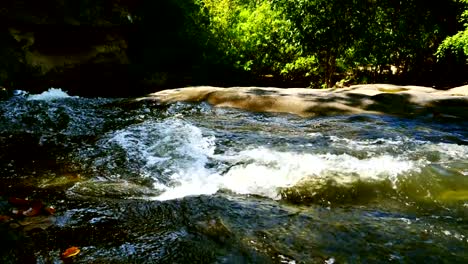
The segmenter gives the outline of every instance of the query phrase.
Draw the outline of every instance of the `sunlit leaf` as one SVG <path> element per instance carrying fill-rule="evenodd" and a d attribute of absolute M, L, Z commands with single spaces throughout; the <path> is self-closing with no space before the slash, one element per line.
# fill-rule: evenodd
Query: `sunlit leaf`
<path fill-rule="evenodd" d="M 62 253 L 62 258 L 67 258 L 77 255 L 80 251 L 81 250 L 77 247 L 71 247 L 67 249 Z"/>

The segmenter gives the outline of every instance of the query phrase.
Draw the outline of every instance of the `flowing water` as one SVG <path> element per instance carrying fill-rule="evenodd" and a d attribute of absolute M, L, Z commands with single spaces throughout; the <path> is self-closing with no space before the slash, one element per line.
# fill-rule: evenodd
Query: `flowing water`
<path fill-rule="evenodd" d="M 206 104 L 175 104 L 165 107 L 152 102 L 129 103 L 123 99 L 71 97 L 57 88 L 41 94 L 30 95 L 20 91 L 0 104 L 0 214 L 14 219 L 0 221 L 1 246 L 0 259 L 2 263 L 61 263 L 71 260 L 75 263 L 420 263 L 467 263 L 468 257 L 468 122 L 453 120 L 446 122 L 429 118 L 408 119 L 381 115 L 351 115 L 303 119 L 294 115 L 253 113 L 233 109 L 213 108 Z M 11 197 L 39 201 L 55 206 L 54 215 L 20 216 L 11 215 L 16 205 L 11 203 Z M 61 260 L 61 253 L 73 245 L 82 251 L 73 258 Z"/>

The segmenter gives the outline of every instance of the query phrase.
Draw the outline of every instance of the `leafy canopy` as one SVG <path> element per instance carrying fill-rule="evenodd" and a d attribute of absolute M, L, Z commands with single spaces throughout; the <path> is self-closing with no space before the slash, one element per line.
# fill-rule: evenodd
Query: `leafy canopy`
<path fill-rule="evenodd" d="M 460 31 L 456 34 L 452 36 L 447 37 L 442 43 L 439 47 L 437 51 L 437 55 L 439 58 L 443 56 L 448 53 L 453 53 L 459 56 L 463 55 L 468 56 L 468 0 L 457 0 L 465 5 L 465 9 L 461 16 L 460 22 L 461 21 L 466 29 Z"/>

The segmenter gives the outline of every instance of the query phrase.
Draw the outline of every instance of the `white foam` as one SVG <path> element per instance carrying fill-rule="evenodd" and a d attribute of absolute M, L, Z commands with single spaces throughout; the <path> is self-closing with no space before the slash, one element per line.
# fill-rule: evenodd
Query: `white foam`
<path fill-rule="evenodd" d="M 20 90 L 14 90 L 13 93 L 14 96 L 26 96 L 28 93 L 26 91 Z"/>
<path fill-rule="evenodd" d="M 41 100 L 48 101 L 61 99 L 68 98 L 78 98 L 75 96 L 71 96 L 66 93 L 59 88 L 50 88 L 49 90 L 44 92 L 40 94 L 30 95 L 28 96 L 27 100 Z"/>
<path fill-rule="evenodd" d="M 227 189 L 240 194 L 256 194 L 279 200 L 279 188 L 290 187 L 304 181 L 328 178 L 332 178 L 339 184 L 345 184 L 359 180 L 377 181 L 390 180 L 395 183 L 401 175 L 420 170 L 428 161 L 424 159 L 412 159 L 402 155 L 377 154 L 363 158 L 359 158 L 348 154 L 320 154 L 304 152 L 280 151 L 267 147 L 251 147 L 243 151 L 215 154 L 216 140 L 213 135 L 203 133 L 201 129 L 181 119 L 171 119 L 160 123 L 153 121 L 147 121 L 116 132 L 105 143 L 117 144 L 125 150 L 130 160 L 136 157 L 143 161 L 141 172 L 142 176 L 152 177 L 157 180 L 154 187 L 165 191 L 155 200 L 165 200 L 179 198 L 190 195 L 213 194 L 222 189 Z M 449 146 L 444 146 L 459 154 L 466 149 Z M 397 144 L 394 142 L 385 142 L 389 144 Z"/>
<path fill-rule="evenodd" d="M 160 200 L 165 200 L 183 197 L 188 195 L 201 194 L 214 194 L 218 189 L 218 184 L 220 175 L 204 167 L 208 162 L 209 157 L 214 155 L 214 137 L 210 136 L 204 136 L 200 129 L 190 124 L 179 119 L 171 119 L 161 123 L 149 121 L 115 132 L 112 137 L 101 144 L 117 144 L 125 150 L 129 159 L 140 159 L 144 163 L 141 169 L 142 176 L 151 177 L 158 179 L 158 177 L 166 177 L 170 178 L 170 184 L 165 184 L 159 181 L 155 183 L 155 188 L 161 189 L 166 191 L 156 199 Z"/>
<path fill-rule="evenodd" d="M 466 157 L 468 157 L 468 146 L 464 145 L 460 145 L 448 143 L 438 143 L 436 144 L 425 144 L 424 146 L 424 150 L 436 152 L 438 152 L 441 156 L 442 161 L 444 161 L 461 160 L 466 161 Z"/>
<path fill-rule="evenodd" d="M 178 179 L 180 185 L 173 188 L 166 188 L 166 192 L 155 199 L 164 200 L 183 197 L 188 195 L 207 194 L 212 194 L 221 189 L 227 189 L 240 194 L 255 194 L 276 199 L 280 199 L 278 188 L 290 187 L 305 179 L 333 176 L 334 180 L 340 183 L 352 182 L 358 179 L 365 180 L 377 180 L 394 179 L 399 175 L 416 168 L 414 162 L 401 160 L 387 155 L 361 160 L 345 154 L 341 155 L 324 155 L 304 154 L 289 152 L 280 152 L 265 148 L 250 149 L 231 156 L 217 156 L 221 160 L 228 160 L 241 165 L 233 166 L 226 174 L 222 175 L 217 171 L 211 170 L 198 165 L 194 170 L 182 171 L 173 175 L 174 179 Z"/>
<path fill-rule="evenodd" d="M 407 144 L 410 142 L 416 142 L 415 140 L 407 138 L 406 137 L 394 139 L 382 138 L 370 140 L 358 140 L 341 137 L 333 136 L 333 135 L 328 138 L 336 145 L 342 145 L 346 146 L 351 149 L 356 150 L 373 150 L 380 149 L 384 146 L 388 146 L 397 147 Z"/>
<path fill-rule="evenodd" d="M 223 187 L 241 194 L 256 194 L 266 196 L 274 199 L 278 198 L 278 188 L 295 186 L 300 181 L 309 179 L 332 176 L 332 178 L 340 183 L 346 183 L 354 181 L 358 179 L 373 180 L 395 179 L 398 175 L 416 168 L 416 164 L 410 161 L 400 160 L 397 158 L 386 155 L 361 160 L 355 157 L 346 154 L 338 155 L 326 154 L 328 155 L 305 154 L 289 152 L 280 152 L 265 148 L 258 148 L 241 152 L 237 157 L 239 161 L 243 160 L 250 163 L 233 167 L 228 172 L 223 178 Z"/>

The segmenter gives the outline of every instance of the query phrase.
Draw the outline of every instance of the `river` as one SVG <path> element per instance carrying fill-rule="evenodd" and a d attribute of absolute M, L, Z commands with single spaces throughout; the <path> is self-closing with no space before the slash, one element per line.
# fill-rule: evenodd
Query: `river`
<path fill-rule="evenodd" d="M 18 90 L 11 98 L 0 101 L 0 216 L 5 216 L 0 223 L 0 263 L 63 263 L 71 260 L 76 263 L 462 263 L 468 260 L 468 122 L 463 120 L 436 121 L 430 117 L 407 118 L 367 114 L 304 118 L 288 114 L 254 113 L 228 108 L 214 108 L 207 104 L 176 103 L 166 106 L 151 102 L 130 103 L 124 98 L 85 98 L 69 95 L 59 89 L 52 89 L 41 94 L 31 95 Z M 52 205 L 55 211 L 52 215 L 19 216 L 12 213 L 18 205 L 11 202 L 12 197 Z M 69 259 L 61 259 L 61 252 L 72 246 L 79 247 L 80 253 Z"/>

